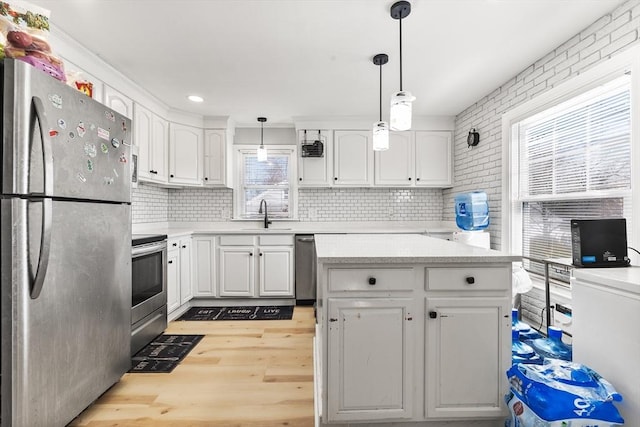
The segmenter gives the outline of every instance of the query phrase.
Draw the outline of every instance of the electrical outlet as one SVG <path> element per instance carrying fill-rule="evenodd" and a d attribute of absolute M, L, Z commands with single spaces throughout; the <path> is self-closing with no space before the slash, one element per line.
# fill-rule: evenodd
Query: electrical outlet
<path fill-rule="evenodd" d="M 562 303 L 556 302 L 555 304 L 551 305 L 550 309 L 552 310 L 552 324 L 570 335 L 572 332 L 572 306 Z"/>

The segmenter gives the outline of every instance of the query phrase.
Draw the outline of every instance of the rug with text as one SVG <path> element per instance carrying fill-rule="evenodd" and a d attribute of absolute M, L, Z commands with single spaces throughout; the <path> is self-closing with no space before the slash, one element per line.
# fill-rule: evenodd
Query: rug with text
<path fill-rule="evenodd" d="M 192 307 L 179 318 L 177 320 L 192 321 L 205 320 L 203 321 L 220 320 L 290 320 L 293 314 L 294 306 L 237 306 L 235 307 Z"/>
<path fill-rule="evenodd" d="M 168 373 L 172 371 L 200 341 L 204 335 L 163 335 L 157 337 L 150 343 L 132 357 L 132 366 L 128 373 Z"/>

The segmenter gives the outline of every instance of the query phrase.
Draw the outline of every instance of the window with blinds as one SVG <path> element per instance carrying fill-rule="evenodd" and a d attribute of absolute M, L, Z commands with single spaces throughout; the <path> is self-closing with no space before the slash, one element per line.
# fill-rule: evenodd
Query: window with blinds
<path fill-rule="evenodd" d="M 521 212 L 521 223 L 514 225 L 521 227 L 523 256 L 535 259 L 571 257 L 570 219 L 627 218 L 628 233 L 631 227 L 631 110 L 630 75 L 625 75 L 604 85 L 534 115 L 514 124 L 512 129 L 518 148 L 518 208 Z M 525 268 L 532 272 L 544 274 L 543 264 L 529 259 L 525 264 Z M 559 271 L 551 274 L 555 279 L 568 282 L 567 272 Z"/>
<path fill-rule="evenodd" d="M 255 153 L 243 153 L 242 164 L 242 196 L 241 216 L 248 219 L 255 218 L 263 218 L 264 214 L 258 213 L 262 199 L 266 201 L 270 218 L 291 218 L 290 199 L 290 169 L 291 155 L 287 153 L 278 154 L 270 150 L 267 161 L 259 162 Z"/>

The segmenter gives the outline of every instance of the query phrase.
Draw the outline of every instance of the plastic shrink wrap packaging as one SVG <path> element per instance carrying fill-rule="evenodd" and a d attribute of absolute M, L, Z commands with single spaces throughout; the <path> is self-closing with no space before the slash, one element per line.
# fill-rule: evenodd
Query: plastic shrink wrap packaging
<path fill-rule="evenodd" d="M 511 416 L 505 423 L 505 427 L 610 427 L 623 425 L 624 422 L 613 402 L 622 401 L 622 396 L 618 394 L 612 385 L 591 369 L 581 364 L 559 360 L 551 359 L 545 361 L 543 365 L 525 364 L 520 363 L 512 366 L 507 372 L 511 390 L 505 397 Z"/>
<path fill-rule="evenodd" d="M 49 11 L 24 1 L 14 0 L 0 3 L 0 59 L 12 58 L 26 62 L 38 69 L 49 74 L 60 81 L 66 82 L 63 63 L 61 59 L 54 55 L 48 40 L 49 36 Z"/>

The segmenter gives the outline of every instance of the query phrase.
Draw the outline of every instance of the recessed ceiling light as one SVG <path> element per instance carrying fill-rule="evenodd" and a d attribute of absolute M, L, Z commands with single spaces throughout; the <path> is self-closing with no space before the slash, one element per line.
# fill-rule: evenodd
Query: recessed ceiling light
<path fill-rule="evenodd" d="M 190 95 L 189 94 L 188 99 L 193 102 L 200 103 L 204 101 L 205 100 L 201 97 L 196 95 Z"/>

